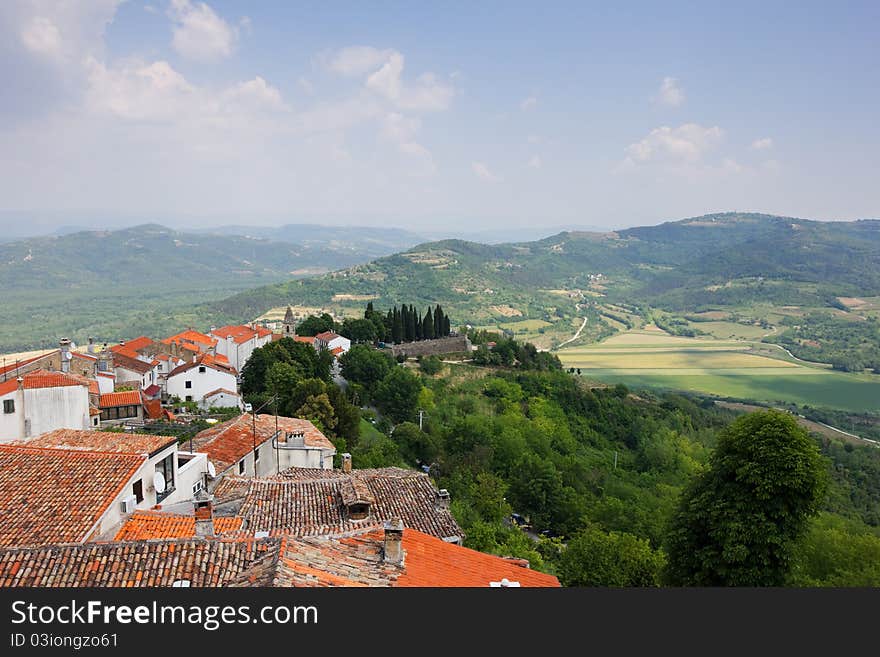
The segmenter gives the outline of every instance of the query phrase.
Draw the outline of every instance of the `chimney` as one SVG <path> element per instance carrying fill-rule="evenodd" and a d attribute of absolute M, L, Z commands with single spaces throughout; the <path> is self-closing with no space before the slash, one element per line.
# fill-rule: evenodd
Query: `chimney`
<path fill-rule="evenodd" d="M 28 429 L 25 415 L 23 377 L 19 375 L 16 380 L 17 381 L 16 410 L 18 414 L 18 438 L 23 439 L 27 437 Z"/>
<path fill-rule="evenodd" d="M 92 355 L 94 355 L 95 351 L 94 338 L 90 336 L 88 339 L 88 345 L 87 352 Z"/>
<path fill-rule="evenodd" d="M 384 547 L 383 558 L 384 562 L 396 565 L 402 565 L 404 560 L 405 554 L 402 545 L 402 541 L 404 526 L 400 519 L 393 519 L 384 523 Z"/>
<path fill-rule="evenodd" d="M 213 507 L 212 498 L 202 489 L 193 499 L 195 523 L 195 536 L 201 538 L 208 538 L 215 536 L 213 513 Z"/>
<path fill-rule="evenodd" d="M 342 470 L 346 473 L 350 473 L 352 469 L 352 458 L 350 453 L 342 453 Z"/>
<path fill-rule="evenodd" d="M 70 366 L 70 345 L 71 341 L 67 338 L 61 339 L 59 344 L 60 348 L 61 372 L 69 372 Z"/>
<path fill-rule="evenodd" d="M 293 447 L 304 447 L 304 431 L 300 429 L 297 429 L 287 434 L 287 442 Z"/>
<path fill-rule="evenodd" d="M 437 491 L 436 495 L 435 504 L 435 510 L 448 509 L 450 505 L 450 495 L 447 489 L 444 488 Z"/>

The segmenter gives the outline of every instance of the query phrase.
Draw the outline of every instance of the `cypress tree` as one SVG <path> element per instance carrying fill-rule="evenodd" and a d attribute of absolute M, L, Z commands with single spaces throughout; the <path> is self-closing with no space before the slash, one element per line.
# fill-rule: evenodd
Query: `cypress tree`
<path fill-rule="evenodd" d="M 415 327 L 416 339 L 417 341 L 425 339 L 423 322 L 423 318 L 421 316 L 418 312 L 416 316 Z"/>
<path fill-rule="evenodd" d="M 410 305 L 407 312 L 407 316 L 406 331 L 407 341 L 415 341 L 416 329 L 415 331 L 416 315 L 414 306 Z"/>
<path fill-rule="evenodd" d="M 394 343 L 398 344 L 403 341 L 404 327 L 401 314 L 397 307 L 394 307 L 393 312 L 392 335 L 392 339 Z"/>
<path fill-rule="evenodd" d="M 423 324 L 423 339 L 433 339 L 435 336 L 435 327 L 434 318 L 432 314 L 431 308 L 429 307 L 424 317 Z"/>
<path fill-rule="evenodd" d="M 450 320 L 448 316 L 444 316 L 444 324 L 443 335 L 448 337 L 451 333 L 451 325 Z"/>
<path fill-rule="evenodd" d="M 437 304 L 435 309 L 433 318 L 434 330 L 434 337 L 441 337 L 443 332 L 443 318 L 441 305 Z"/>

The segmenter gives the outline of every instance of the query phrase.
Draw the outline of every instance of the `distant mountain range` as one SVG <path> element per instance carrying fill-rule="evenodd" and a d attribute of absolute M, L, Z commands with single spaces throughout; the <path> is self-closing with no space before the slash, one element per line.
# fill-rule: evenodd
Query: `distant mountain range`
<path fill-rule="evenodd" d="M 536 319 L 557 323 L 583 314 L 576 306 L 601 297 L 604 303 L 634 304 L 683 313 L 722 307 L 742 307 L 756 302 L 813 307 L 839 306 L 838 297 L 880 296 L 880 221 L 824 222 L 749 213 L 722 213 L 612 232 L 566 231 L 539 240 L 496 244 L 450 239 L 413 245 L 419 234 L 403 229 L 332 227 L 298 224 L 272 228 L 229 226 L 202 232 L 179 232 L 154 224 L 107 232 L 90 231 L 0 244 L 0 281 L 5 292 L 0 314 L 0 346 L 5 350 L 50 345 L 64 334 L 82 340 L 89 335 L 112 340 L 193 325 L 253 319 L 273 307 L 292 305 L 324 307 L 342 313 L 359 313 L 367 296 L 375 299 L 376 305 L 441 303 L 455 321 L 474 323 Z"/>
<path fill-rule="evenodd" d="M 646 304 L 670 309 L 695 311 L 705 307 L 754 301 L 758 297 L 769 302 L 822 305 L 835 296 L 880 295 L 880 221 L 821 222 L 759 214 L 724 213 L 614 232 L 565 232 L 534 242 L 492 245 L 456 240 L 427 243 L 347 270 L 313 278 L 285 282 L 243 293 L 212 305 L 218 312 L 255 316 L 270 307 L 291 303 L 329 305 L 336 294 L 374 295 L 380 305 L 407 302 L 436 303 L 468 309 L 464 318 L 478 320 L 493 314 L 489 307 L 498 305 L 509 296 L 534 300 L 541 309 L 550 306 L 538 290 L 584 290 L 596 287 L 596 275 L 603 275 L 602 291 L 609 299 Z M 527 317 L 532 315 L 527 307 L 518 309 Z"/>

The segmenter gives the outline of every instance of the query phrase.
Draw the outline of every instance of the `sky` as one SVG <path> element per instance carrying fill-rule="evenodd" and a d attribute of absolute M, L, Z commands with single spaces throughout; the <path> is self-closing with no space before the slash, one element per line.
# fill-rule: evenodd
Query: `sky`
<path fill-rule="evenodd" d="M 153 220 L 183 228 L 230 224 L 266 225 L 303 222 L 466 230 L 575 226 L 622 228 L 722 211 L 752 211 L 828 220 L 880 217 L 880 3 L 703 2 L 699 3 L 477 2 L 253 2 L 173 0 L 3 0 L 0 8 L 0 202 L 0 230 L 24 222 L 125 224 Z"/>

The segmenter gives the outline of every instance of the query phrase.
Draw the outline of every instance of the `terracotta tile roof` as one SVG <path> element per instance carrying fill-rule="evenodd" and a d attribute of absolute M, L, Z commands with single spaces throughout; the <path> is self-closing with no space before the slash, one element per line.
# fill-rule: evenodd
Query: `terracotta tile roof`
<path fill-rule="evenodd" d="M 126 454 L 110 454 L 85 451 L 35 448 L 16 445 L 0 445 L 0 546 L 25 545 L 38 545 L 63 542 L 77 542 L 85 540 L 103 514 L 145 462 L 144 457 Z"/>
<path fill-rule="evenodd" d="M 218 362 L 212 354 L 204 354 L 193 361 L 184 363 L 171 371 L 168 375 L 169 378 L 188 371 L 197 366 L 204 366 L 209 367 L 217 371 L 233 375 L 237 374 L 235 368 L 223 363 Z"/>
<path fill-rule="evenodd" d="M 157 399 L 148 399 L 143 401 L 143 405 L 146 415 L 150 419 L 162 419 L 164 416 L 161 400 Z"/>
<path fill-rule="evenodd" d="M 265 337 L 273 335 L 272 331 L 266 328 L 258 325 L 255 329 L 259 337 Z"/>
<path fill-rule="evenodd" d="M 155 397 L 161 393 L 161 389 L 157 384 L 152 384 L 142 391 L 146 396 Z"/>
<path fill-rule="evenodd" d="M 140 337 L 125 341 L 124 348 L 132 350 L 136 352 L 139 350 L 149 346 L 153 344 L 153 340 L 146 336 L 138 336 Z M 115 350 L 115 347 L 111 347 L 111 350 Z M 122 346 L 124 345 L 116 345 L 116 347 Z"/>
<path fill-rule="evenodd" d="M 110 372 L 100 372 L 100 371 L 96 373 L 99 376 L 115 379 L 116 377 L 114 373 Z"/>
<path fill-rule="evenodd" d="M 88 381 L 89 389 L 89 395 L 101 395 L 98 381 L 93 379 Z"/>
<path fill-rule="evenodd" d="M 265 414 L 257 414 L 255 424 L 250 414 L 244 414 L 225 422 L 217 424 L 197 434 L 193 440 L 194 450 L 206 453 L 219 474 L 253 451 L 254 445 L 254 437 L 253 428 L 256 423 L 256 444 L 261 445 L 272 439 L 276 431 L 276 416 Z M 308 420 L 278 416 L 278 428 L 284 441 L 288 432 L 302 431 L 304 435 L 304 444 L 309 447 L 328 449 L 334 449 L 333 444 Z"/>
<path fill-rule="evenodd" d="M 48 351 L 42 354 L 18 361 L 17 363 L 14 362 L 9 364 L 4 367 L 0 367 L 0 375 L 10 372 L 14 372 L 15 370 L 23 367 L 57 352 L 57 349 L 53 351 Z"/>
<path fill-rule="evenodd" d="M 99 400 L 99 407 L 104 408 L 127 405 L 140 405 L 142 400 L 140 390 L 133 390 L 131 391 L 123 391 L 101 394 Z"/>
<path fill-rule="evenodd" d="M 557 577 L 536 571 L 507 559 L 462 547 L 409 528 L 404 529 L 402 541 L 404 559 L 401 565 L 384 562 L 384 531 L 377 527 L 364 531 L 348 535 L 328 537 L 283 537 L 277 558 L 266 558 L 257 562 L 230 582 L 230 586 L 316 587 L 470 587 L 489 588 L 492 582 L 516 582 L 521 587 L 560 587 Z"/>
<path fill-rule="evenodd" d="M 321 340 L 329 342 L 334 339 L 341 337 L 336 333 L 332 331 L 327 331 L 316 334 L 315 338 Z"/>
<path fill-rule="evenodd" d="M 0 587 L 169 587 L 177 580 L 188 580 L 193 587 L 212 587 L 223 586 L 260 559 L 268 555 L 278 555 L 280 539 L 239 540 L 177 539 L 173 540 L 89 544 L 0 550 Z"/>
<path fill-rule="evenodd" d="M 150 371 L 153 367 L 152 363 L 142 361 L 137 358 L 129 356 L 123 353 L 115 353 L 113 357 L 113 364 L 115 368 L 121 368 L 143 375 Z"/>
<path fill-rule="evenodd" d="M 238 397 L 238 393 L 222 388 L 217 389 L 209 392 L 202 397 L 206 399 L 216 395 L 225 393 L 225 394 Z"/>
<path fill-rule="evenodd" d="M 183 349 L 185 349 L 198 353 L 201 351 L 199 347 L 193 344 L 186 343 L 186 344 L 181 345 Z"/>
<path fill-rule="evenodd" d="M 57 429 L 36 437 L 11 443 L 21 446 L 72 451 L 86 451 L 105 454 L 152 455 L 176 443 L 178 438 L 170 436 L 71 429 Z"/>
<path fill-rule="evenodd" d="M 505 579 L 511 582 L 518 582 L 521 587 L 560 587 L 557 577 L 530 569 L 514 561 L 445 542 L 435 537 L 408 528 L 404 530 L 402 543 L 405 554 L 403 571 L 396 580 L 397 587 L 487 587 L 492 582 L 499 582 Z"/>
<path fill-rule="evenodd" d="M 232 336 L 234 343 L 241 344 L 257 337 L 260 337 L 260 333 L 248 326 L 242 325 L 232 325 L 214 329 L 211 334 L 225 340 Z"/>
<path fill-rule="evenodd" d="M 152 511 L 136 511 L 122 527 L 117 534 L 114 540 L 119 541 L 178 538 L 191 538 L 195 536 L 195 517 L 191 515 L 172 514 Z M 218 536 L 224 533 L 236 531 L 242 529 L 242 517 L 223 517 L 214 517 L 214 524 L 215 532 Z"/>
<path fill-rule="evenodd" d="M 210 336 L 191 329 L 188 329 L 160 341 L 165 344 L 172 344 L 176 343 L 182 345 L 188 342 L 198 344 L 204 347 L 212 347 L 216 345 L 217 339 Z"/>
<path fill-rule="evenodd" d="M 230 364 L 230 362 L 227 356 L 220 354 L 214 354 L 213 358 L 216 363 L 221 364 L 226 364 L 226 365 Z"/>
<path fill-rule="evenodd" d="M 93 406 L 90 406 L 89 412 L 90 416 L 100 415 L 101 413 L 100 409 L 97 408 Z"/>
<path fill-rule="evenodd" d="M 22 376 L 24 389 L 36 389 L 51 388 L 71 386 L 90 386 L 90 381 L 84 377 L 72 373 L 54 372 L 41 369 L 37 369 L 27 373 Z M 9 379 L 8 381 L 0 383 L 0 395 L 5 395 L 16 390 L 18 386 L 17 379 Z"/>
<path fill-rule="evenodd" d="M 231 475 L 224 477 L 214 491 L 216 504 L 227 503 L 234 509 L 238 505 L 237 514 L 245 518 L 249 530 L 291 533 L 295 536 L 322 535 L 354 530 L 395 518 L 401 518 L 406 526 L 442 538 L 461 539 L 462 531 L 426 474 L 398 468 L 354 470 L 350 475 L 338 470 L 325 470 L 310 468 L 296 468 L 282 472 L 282 476 L 260 479 L 247 479 Z M 363 520 L 350 520 L 345 503 L 370 502 L 370 514 Z"/>
<path fill-rule="evenodd" d="M 97 356 L 91 355 L 90 354 L 73 351 L 72 354 L 73 358 L 87 361 L 91 363 L 98 360 Z"/>
<path fill-rule="evenodd" d="M 137 358 L 138 354 L 137 350 L 127 345 L 122 345 L 118 344 L 110 347 L 110 351 L 113 352 L 114 356 L 122 355 L 126 356 L 130 358 Z"/>
<path fill-rule="evenodd" d="M 336 347 L 331 350 L 331 352 L 334 356 L 338 356 L 339 355 L 345 351 L 343 347 L 339 346 L 341 347 Z"/>
<path fill-rule="evenodd" d="M 294 336 L 294 340 L 297 342 L 301 342 L 310 344 L 314 344 L 315 340 L 315 336 Z"/>

